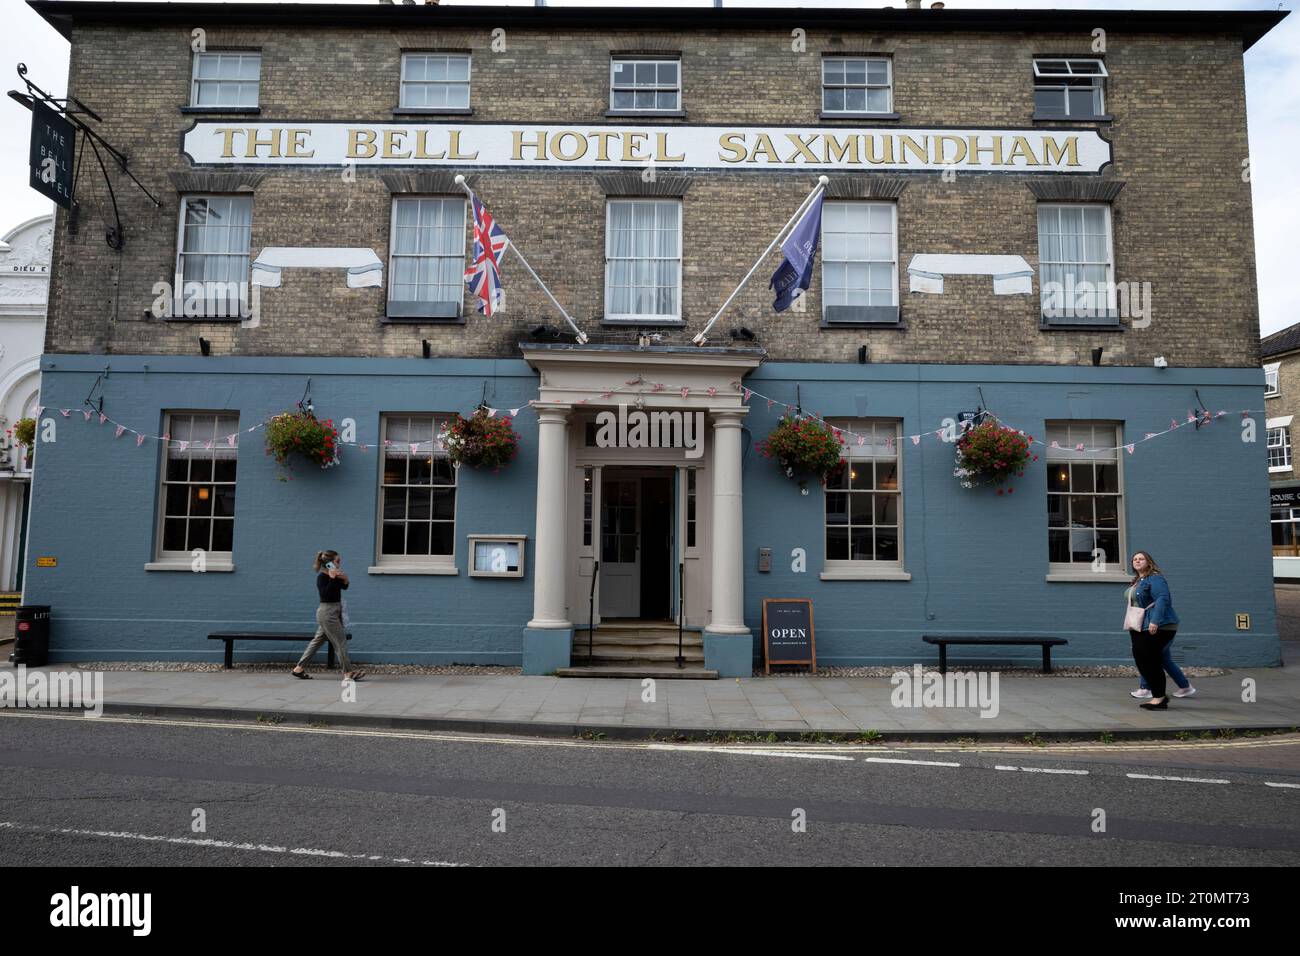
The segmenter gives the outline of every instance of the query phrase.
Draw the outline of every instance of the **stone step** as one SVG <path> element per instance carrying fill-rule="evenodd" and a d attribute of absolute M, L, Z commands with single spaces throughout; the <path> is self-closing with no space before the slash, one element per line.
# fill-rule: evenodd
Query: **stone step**
<path fill-rule="evenodd" d="M 678 642 L 677 632 L 659 634 L 631 633 L 608 633 L 598 629 L 593 641 L 597 645 L 628 647 L 655 646 L 677 646 Z M 681 644 L 685 647 L 703 647 L 702 635 L 697 632 L 683 632 Z M 588 642 L 586 632 L 575 635 L 573 642 L 575 648 L 587 646 Z"/>
<path fill-rule="evenodd" d="M 605 647 L 597 643 L 593 649 L 591 660 L 598 661 L 675 661 L 677 654 L 677 647 L 633 648 Z M 682 656 L 688 661 L 702 662 L 704 658 L 703 648 L 682 647 Z M 571 657 L 575 659 L 587 660 L 587 647 L 574 648 Z"/>
<path fill-rule="evenodd" d="M 689 666 L 679 668 L 674 664 L 666 664 L 655 662 L 641 663 L 580 665 L 557 669 L 556 676 L 574 678 L 628 678 L 635 679 L 649 677 L 660 679 L 718 679 L 718 672 L 698 666 Z"/>

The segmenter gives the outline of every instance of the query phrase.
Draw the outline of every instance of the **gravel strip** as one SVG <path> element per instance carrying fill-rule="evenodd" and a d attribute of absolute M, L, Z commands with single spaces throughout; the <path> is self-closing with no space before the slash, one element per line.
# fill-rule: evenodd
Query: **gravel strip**
<path fill-rule="evenodd" d="M 514 676 L 523 674 L 520 666 L 460 665 L 371 664 L 357 661 L 356 665 L 372 674 L 429 676 L 440 675 Z M 112 662 L 83 662 L 69 665 L 78 669 L 96 671 L 187 672 L 225 672 L 223 664 L 210 662 L 116 661 Z M 294 665 L 288 662 L 235 663 L 230 672 L 286 672 Z M 310 671 L 317 674 L 328 671 L 321 667 L 310 667 Z"/>

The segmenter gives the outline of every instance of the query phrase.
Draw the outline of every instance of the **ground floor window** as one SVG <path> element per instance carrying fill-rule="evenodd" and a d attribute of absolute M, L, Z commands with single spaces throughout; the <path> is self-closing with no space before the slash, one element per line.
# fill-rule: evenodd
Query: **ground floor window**
<path fill-rule="evenodd" d="M 237 413 L 228 412 L 174 412 L 166 413 L 163 472 L 161 485 L 158 557 L 190 560 L 195 550 L 226 557 L 232 556 L 239 426 Z"/>
<path fill-rule="evenodd" d="M 1052 570 L 1089 570 L 1099 558 L 1107 568 L 1124 568 L 1122 561 L 1123 508 L 1119 451 L 1121 426 L 1110 422 L 1047 422 L 1048 518 L 1049 562 Z"/>
<path fill-rule="evenodd" d="M 440 436 L 448 423 L 447 417 L 433 414 L 387 414 L 382 418 L 384 466 L 381 473 L 378 560 L 379 565 L 409 565 L 454 568 L 455 521 L 457 480 L 456 470 L 446 455 Z"/>
<path fill-rule="evenodd" d="M 842 452 L 844 467 L 827 482 L 825 494 L 825 567 L 827 571 L 859 569 L 865 567 L 902 566 L 901 521 L 902 514 L 899 445 L 901 424 L 897 420 L 833 420 L 832 426 L 839 429 L 845 443 Z"/>
<path fill-rule="evenodd" d="M 1300 557 L 1300 508 L 1286 505 L 1274 505 L 1271 510 L 1271 522 L 1273 551 L 1274 557 Z"/>

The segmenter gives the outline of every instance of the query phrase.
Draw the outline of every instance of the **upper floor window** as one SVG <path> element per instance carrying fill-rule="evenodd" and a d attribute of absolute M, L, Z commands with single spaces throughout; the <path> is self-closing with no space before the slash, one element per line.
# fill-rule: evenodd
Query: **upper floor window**
<path fill-rule="evenodd" d="M 860 562 L 872 562 L 873 569 L 888 566 L 901 569 L 901 487 L 899 469 L 900 421 L 847 420 L 831 422 L 833 426 L 844 430 L 841 454 L 845 465 L 827 481 L 825 495 L 825 571 L 830 572 L 862 569 Z"/>
<path fill-rule="evenodd" d="M 1116 289 L 1113 279 L 1113 260 L 1110 207 L 1104 204 L 1040 204 L 1038 212 L 1041 307 L 1044 320 L 1049 323 L 1072 324 L 1115 324 L 1118 315 Z"/>
<path fill-rule="evenodd" d="M 823 272 L 822 294 L 824 319 L 826 323 L 898 322 L 896 204 L 890 203 L 850 201 L 846 202 L 828 201 L 823 204 L 822 228 Z"/>
<path fill-rule="evenodd" d="M 239 425 L 237 414 L 226 412 L 172 412 L 167 414 L 164 432 L 169 437 L 165 444 L 164 471 L 161 484 L 158 558 L 189 561 L 196 549 L 227 559 L 232 555 Z"/>
<path fill-rule="evenodd" d="M 1072 59 L 1035 59 L 1033 64 L 1035 81 L 1035 112 L 1037 116 L 1056 118 L 1086 119 L 1104 116 L 1104 84 L 1108 75 L 1103 61 L 1099 59 Z"/>
<path fill-rule="evenodd" d="M 451 110 L 468 110 L 470 106 L 470 55 L 455 53 L 406 53 L 402 55 L 399 106 L 404 109 Z"/>
<path fill-rule="evenodd" d="M 1266 384 L 1265 397 L 1273 397 L 1279 395 L 1279 375 L 1280 363 L 1272 363 L 1264 366 Z"/>
<path fill-rule="evenodd" d="M 388 316 L 399 318 L 458 318 L 461 313 L 465 264 L 465 198 L 395 197 L 393 201 Z"/>
<path fill-rule="evenodd" d="M 1292 467 L 1289 428 L 1290 417 L 1280 420 L 1268 420 L 1267 425 L 1267 438 L 1268 464 L 1270 472 L 1285 471 L 1290 471 Z"/>
<path fill-rule="evenodd" d="M 451 422 L 446 416 L 387 414 L 382 417 L 383 467 L 380 475 L 381 489 L 378 564 L 448 569 L 454 569 L 454 556 L 457 471 L 446 454 L 440 435 Z"/>
<path fill-rule="evenodd" d="M 1071 421 L 1046 423 L 1048 446 L 1046 453 L 1048 512 L 1048 537 L 1050 569 L 1066 571 L 1099 567 L 1124 569 L 1122 554 L 1123 508 L 1119 449 L 1121 428 L 1118 424 Z"/>
<path fill-rule="evenodd" d="M 637 200 L 610 200 L 607 205 L 606 250 L 606 290 L 605 315 L 607 319 L 619 321 L 675 321 L 681 319 L 681 203 L 677 200 Z"/>
<path fill-rule="evenodd" d="M 680 61 L 675 58 L 644 59 L 630 58 L 616 58 L 611 61 L 610 108 L 616 111 L 681 111 Z"/>
<path fill-rule="evenodd" d="M 892 109 L 892 65 L 889 57 L 825 57 L 822 62 L 822 112 L 827 113 L 889 113 Z"/>
<path fill-rule="evenodd" d="M 248 302 L 248 280 L 250 253 L 252 196 L 207 195 L 182 197 L 176 270 L 177 316 L 240 319 Z"/>
<path fill-rule="evenodd" d="M 253 108 L 258 107 L 261 54 L 254 52 L 212 52 L 194 54 L 190 106 L 216 109 L 223 108 Z"/>

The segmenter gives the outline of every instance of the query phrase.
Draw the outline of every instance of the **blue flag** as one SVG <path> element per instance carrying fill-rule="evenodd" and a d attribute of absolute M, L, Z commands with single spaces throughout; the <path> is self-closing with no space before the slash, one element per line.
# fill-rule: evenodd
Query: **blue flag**
<path fill-rule="evenodd" d="M 775 293 L 774 308 L 778 313 L 786 310 L 795 298 L 796 290 L 806 290 L 810 287 L 821 228 L 823 194 L 819 194 L 802 217 L 782 243 L 783 260 L 774 273 L 769 284 Z"/>

